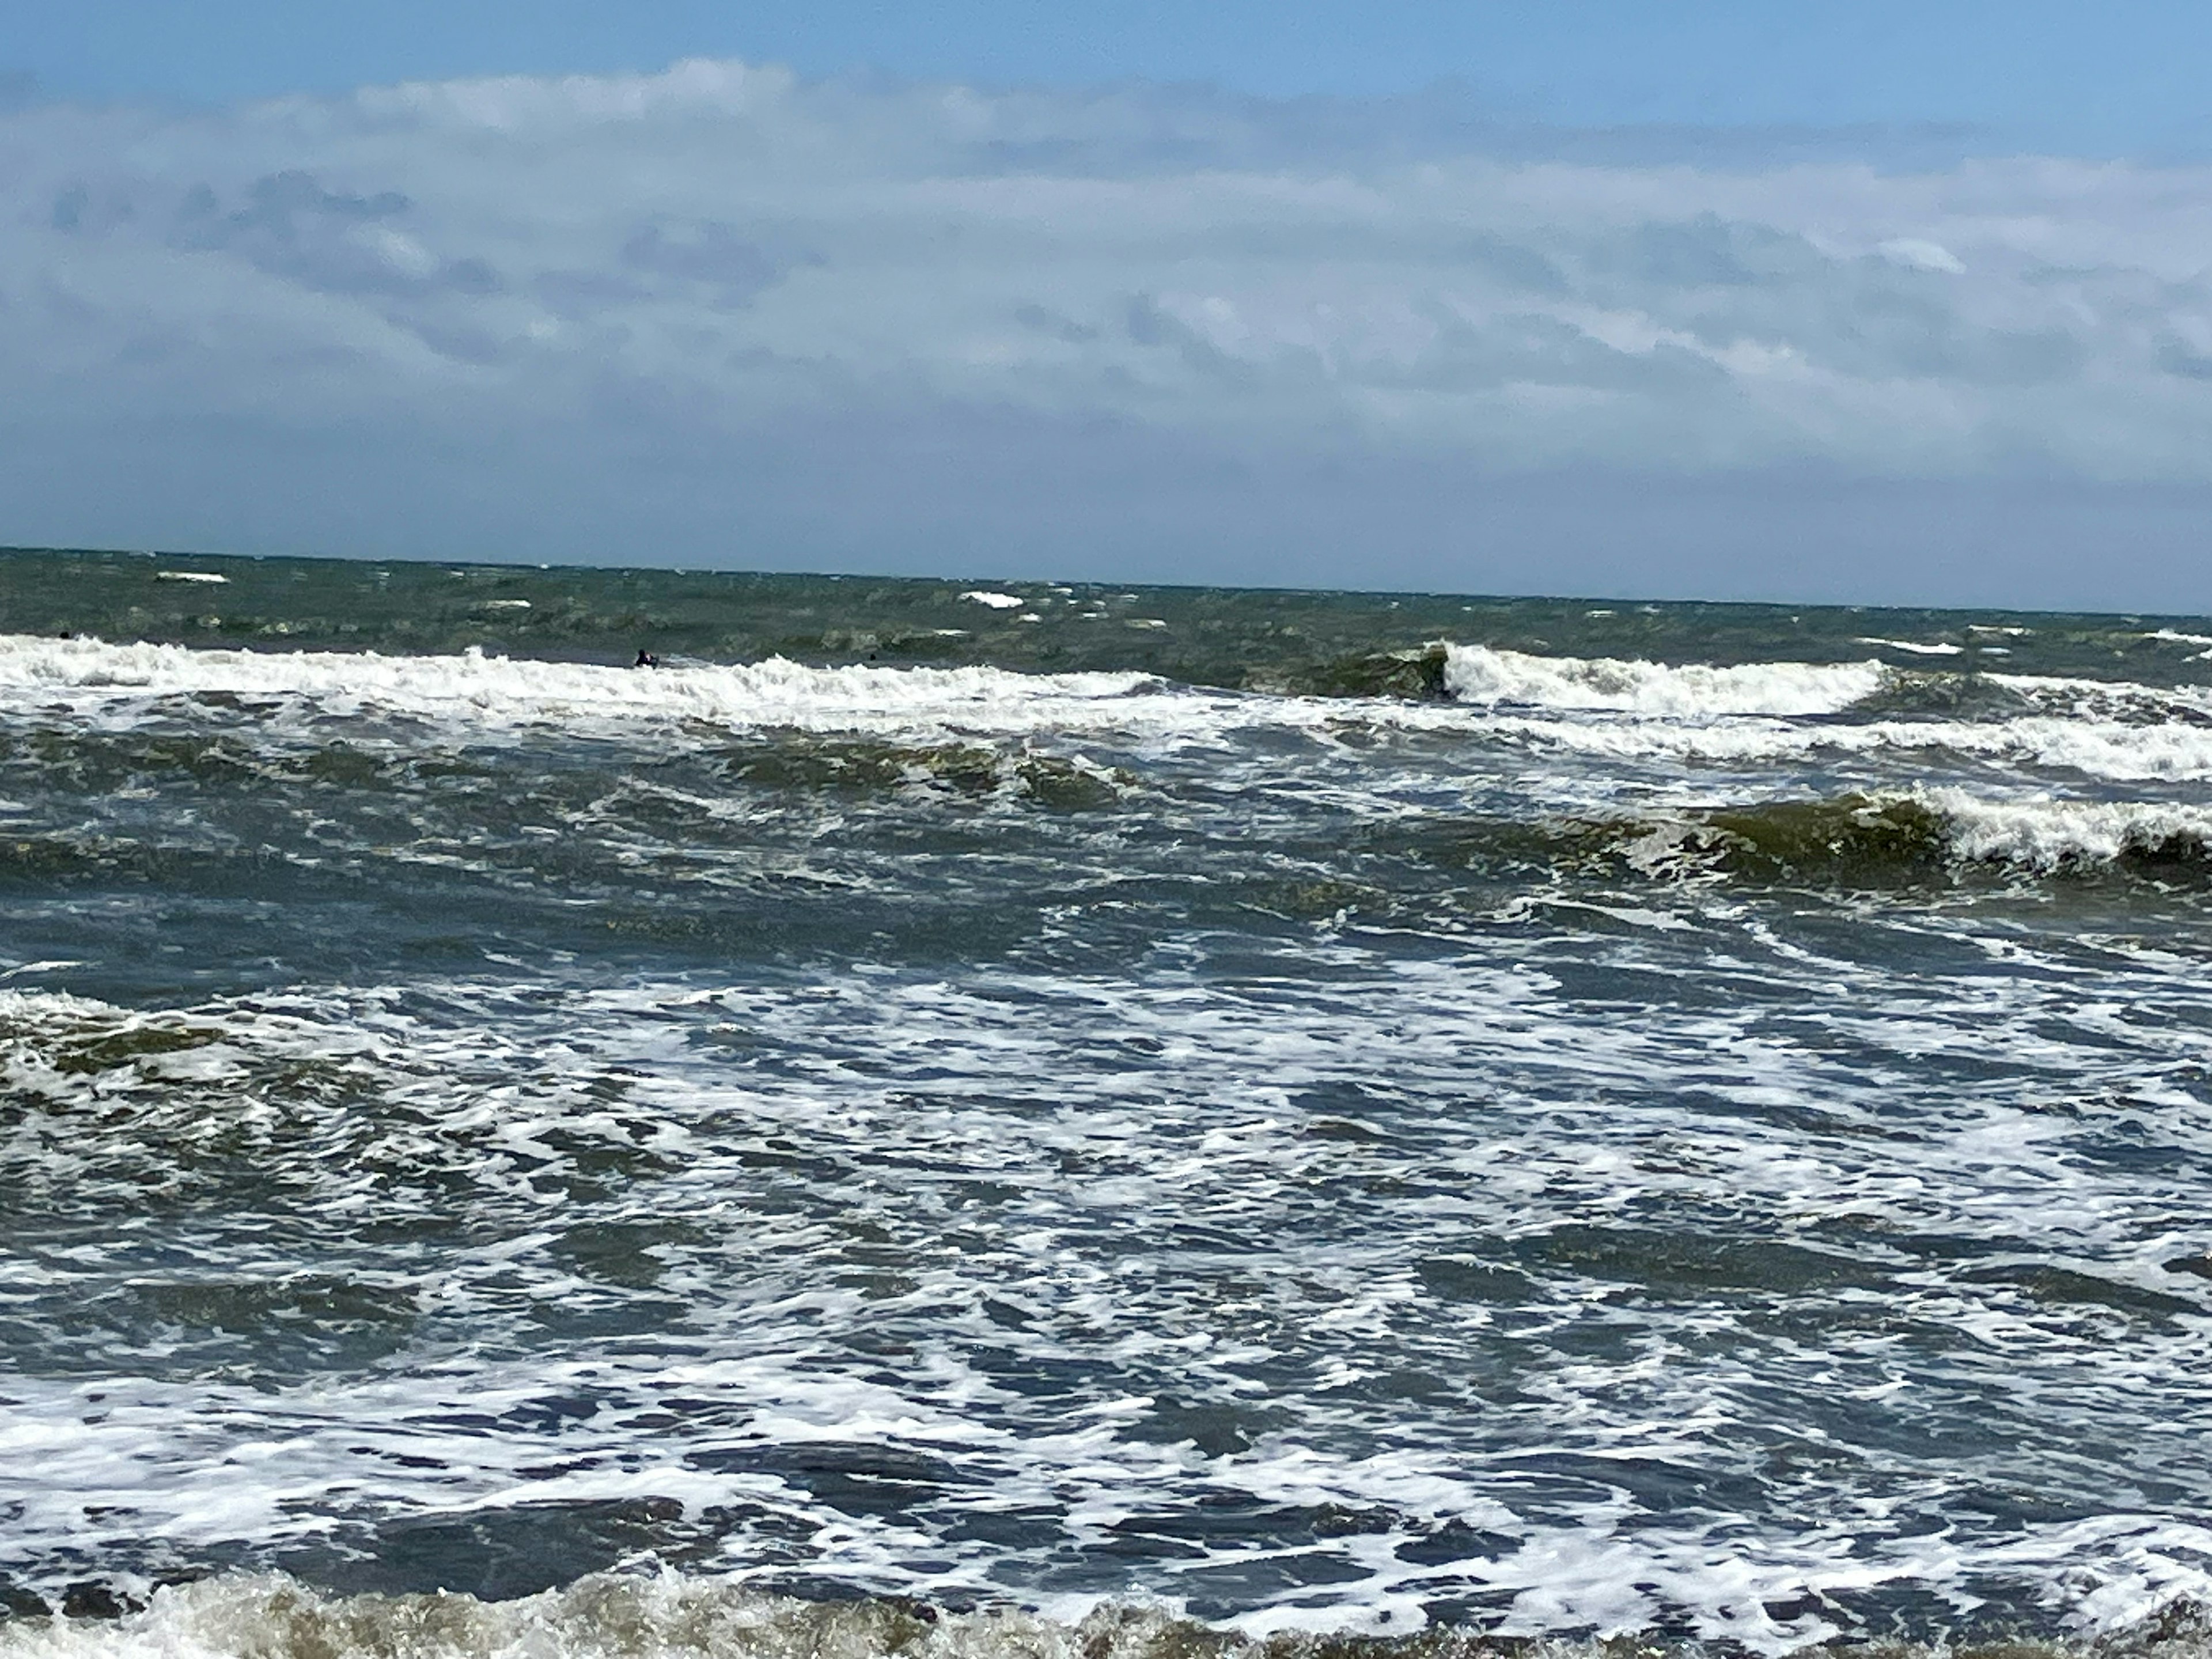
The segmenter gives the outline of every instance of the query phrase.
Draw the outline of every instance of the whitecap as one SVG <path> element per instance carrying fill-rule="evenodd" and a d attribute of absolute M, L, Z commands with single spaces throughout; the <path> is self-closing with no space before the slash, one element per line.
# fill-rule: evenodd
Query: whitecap
<path fill-rule="evenodd" d="M 1954 787 L 1922 790 L 1914 798 L 1944 817 L 1949 848 L 1960 858 L 2046 872 L 2068 866 L 2113 865 L 2123 858 L 2189 851 L 2200 858 L 2212 852 L 2212 807 L 2179 803 L 2067 799 L 2047 796 L 1994 799 Z"/>
<path fill-rule="evenodd" d="M 1573 710 L 1611 710 L 1680 719 L 1751 714 L 1798 715 L 1838 713 L 1880 690 L 1887 672 L 1876 662 L 1826 665 L 1765 661 L 1726 666 L 1664 665 L 1644 660 L 1541 656 L 1504 648 L 1454 644 L 1447 647 L 1445 688 L 1462 703 Z"/>
<path fill-rule="evenodd" d="M 1935 656 L 1960 655 L 1966 648 L 1961 646 L 1949 641 L 1923 642 L 1909 641 L 1869 636 L 1858 636 L 1853 642 L 1912 654 Z"/>

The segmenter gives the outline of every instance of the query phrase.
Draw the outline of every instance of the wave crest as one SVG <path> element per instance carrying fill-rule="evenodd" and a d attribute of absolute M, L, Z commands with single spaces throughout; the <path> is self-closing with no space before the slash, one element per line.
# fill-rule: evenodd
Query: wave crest
<path fill-rule="evenodd" d="M 1875 661 L 1831 665 L 1760 661 L 1729 666 L 1665 665 L 1641 659 L 1547 657 L 1487 646 L 1448 646 L 1443 681 L 1449 693 L 1462 703 L 1629 713 L 1676 720 L 1753 714 L 1794 717 L 1839 713 L 1880 690 L 1889 671 Z"/>
<path fill-rule="evenodd" d="M 2194 883 L 2212 879 L 2212 808 L 2176 803 L 1981 798 L 1952 788 L 1916 793 L 1759 803 L 1649 815 L 1555 820 L 1548 823 L 1502 821 L 1414 837 L 1444 862 L 1500 872 L 1533 863 L 1565 872 L 1674 880 L 1732 878 L 1753 881 L 1813 881 L 1855 887 L 1879 887 L 1955 879 L 1979 872 L 2037 878 L 2108 874 Z"/>
<path fill-rule="evenodd" d="M 901 1595 L 815 1601 L 665 1570 L 657 1575 L 602 1574 L 524 1598 L 492 1601 L 460 1593 L 327 1595 L 281 1574 L 240 1575 L 164 1587 L 128 1609 L 107 1593 L 88 1598 L 99 1610 L 48 1619 L 0 1612 L 0 1659 L 533 1659 L 534 1656 L 586 1655 L 597 1659 L 1617 1659 L 1621 1653 L 1694 1659 L 1743 1650 L 1653 1630 L 1577 1638 L 1504 1635 L 1448 1626 L 1395 1636 L 1286 1630 L 1263 1636 L 1201 1624 L 1163 1607 L 1103 1602 L 1058 1617 L 1004 1607 L 957 1612 Z M 2203 1607 L 2182 1601 L 2140 1622 L 2069 1639 L 2001 1634 L 1992 1639 L 1831 1641 L 1829 1650 L 1880 1659 L 2209 1659 L 2212 1627 Z"/>

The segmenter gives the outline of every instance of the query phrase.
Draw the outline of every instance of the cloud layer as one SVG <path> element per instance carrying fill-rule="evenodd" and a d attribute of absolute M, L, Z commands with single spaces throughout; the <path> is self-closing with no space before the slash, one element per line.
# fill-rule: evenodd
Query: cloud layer
<path fill-rule="evenodd" d="M 1390 574 L 1345 546 L 1364 525 L 1427 550 L 1404 574 L 1450 577 L 1454 526 L 1542 519 L 1553 495 L 1617 495 L 1628 534 L 1639 479 L 1674 502 L 1843 492 L 1876 523 L 1899 501 L 2033 495 L 2171 504 L 2212 484 L 2212 171 L 2039 158 L 1909 160 L 1842 141 L 1711 146 L 1692 135 L 1512 136 L 1422 105 L 1270 104 L 1157 89 L 987 94 L 961 88 L 800 82 L 776 70 L 694 61 L 652 76 L 419 84 L 203 113 L 34 106 L 0 118 L 0 374 L 17 393 L 0 481 L 0 539 L 195 539 L 337 550 L 945 564 L 1082 562 L 1147 548 L 1181 562 L 1221 545 L 1224 575 L 1267 575 L 1251 526 L 1277 525 L 1285 493 L 1350 504 L 1309 546 L 1273 527 L 1286 579 L 1360 580 Z M 1483 536 L 1468 532 L 1462 585 L 1484 586 Z M 1540 576 L 1542 534 L 1512 553 Z"/>

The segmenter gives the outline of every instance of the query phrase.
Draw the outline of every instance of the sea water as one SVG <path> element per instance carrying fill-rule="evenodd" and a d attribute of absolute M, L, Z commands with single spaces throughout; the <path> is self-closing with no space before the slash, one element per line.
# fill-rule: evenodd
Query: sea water
<path fill-rule="evenodd" d="M 1821 1642 L 2201 1647 L 2212 1540 L 2212 624 L 2173 618 L 1943 613 L 25 553 L 0 563 L 0 1654 L 1011 1654 L 1448 1651 L 1532 1638 L 1785 1653 Z"/>

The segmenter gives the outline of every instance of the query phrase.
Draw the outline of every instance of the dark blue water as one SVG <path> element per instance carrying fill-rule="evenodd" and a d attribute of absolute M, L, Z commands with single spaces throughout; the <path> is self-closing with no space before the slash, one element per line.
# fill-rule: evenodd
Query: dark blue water
<path fill-rule="evenodd" d="M 0 1651 L 329 1652 L 501 1649 L 1198 1651 L 1281 1633 L 1612 1636 L 1785 1650 L 1826 1639 L 2179 1639 L 2212 1564 L 2212 623 L 2056 617 L 21 554 L 0 568 Z"/>

